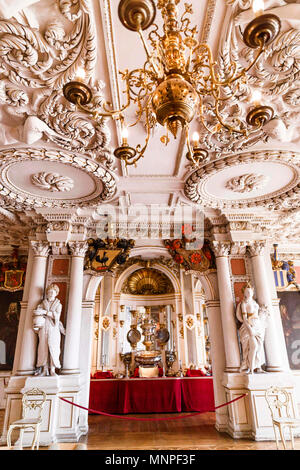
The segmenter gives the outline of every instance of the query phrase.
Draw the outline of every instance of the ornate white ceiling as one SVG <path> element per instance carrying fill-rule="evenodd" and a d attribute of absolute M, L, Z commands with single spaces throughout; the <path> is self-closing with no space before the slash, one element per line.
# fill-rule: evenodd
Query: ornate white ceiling
<path fill-rule="evenodd" d="M 111 101 L 116 108 L 124 100 L 123 87 L 119 71 L 139 67 L 144 63 L 144 52 L 136 34 L 125 29 L 118 20 L 118 0 L 1 0 L 0 8 L 0 208 L 9 209 L 12 217 L 21 211 L 44 207 L 53 208 L 91 207 L 107 203 L 120 204 L 162 204 L 174 207 L 178 204 L 198 204 L 208 210 L 257 209 L 261 211 L 280 210 L 284 222 L 299 206 L 299 156 L 300 124 L 299 116 L 300 96 L 300 3 L 288 0 L 266 0 L 264 6 L 282 19 L 281 33 L 250 73 L 250 79 L 235 101 L 230 102 L 223 110 L 224 115 L 238 114 L 243 118 L 249 109 L 251 89 L 259 87 L 262 92 L 262 102 L 274 108 L 275 118 L 260 131 L 246 138 L 231 134 L 211 135 L 202 128 L 199 122 L 193 122 L 192 130 L 199 130 L 203 148 L 209 151 L 210 161 L 198 169 L 189 167 L 185 156 L 187 152 L 183 139 L 172 140 L 166 147 L 160 141 L 164 129 L 154 128 L 150 144 L 143 159 L 134 167 L 127 168 L 113 157 L 113 150 L 120 142 L 120 129 L 117 122 L 104 119 L 95 122 L 66 101 L 62 92 L 63 85 L 75 77 L 78 67 L 85 66 L 94 95 L 94 104 L 101 106 L 104 100 Z M 209 42 L 221 68 L 225 69 L 229 56 L 241 66 L 253 53 L 242 44 L 241 33 L 245 25 L 252 17 L 249 0 L 191 0 L 194 12 L 191 19 L 199 30 L 199 38 Z M 141 124 L 130 130 L 129 140 L 131 145 L 144 142 L 144 128 Z M 281 232 L 274 224 L 276 236 Z"/>

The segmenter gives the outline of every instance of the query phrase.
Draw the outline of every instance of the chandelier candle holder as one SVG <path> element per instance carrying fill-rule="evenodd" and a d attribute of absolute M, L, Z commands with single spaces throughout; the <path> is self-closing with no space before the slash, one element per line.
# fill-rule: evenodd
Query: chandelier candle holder
<path fill-rule="evenodd" d="M 95 120 L 107 116 L 120 121 L 122 130 L 122 144 L 114 150 L 114 155 L 127 165 L 135 164 L 144 154 L 149 142 L 151 130 L 158 123 L 166 129 L 166 134 L 160 138 L 165 145 L 170 141 L 169 132 L 176 139 L 178 132 L 184 131 L 188 150 L 187 157 L 195 167 L 207 161 L 207 152 L 196 145 L 190 143 L 189 133 L 190 123 L 196 118 L 209 133 L 227 132 L 247 135 L 258 130 L 273 117 L 273 109 L 268 106 L 258 105 L 249 110 L 245 123 L 236 116 L 226 117 L 222 116 L 222 108 L 227 101 L 235 97 L 240 88 L 247 80 L 247 73 L 261 56 L 269 45 L 277 36 L 281 27 L 280 19 L 273 14 L 261 14 L 264 6 L 259 5 L 255 17 L 246 27 L 243 33 L 243 40 L 247 47 L 257 50 L 254 59 L 242 69 L 234 61 L 228 62 L 225 77 L 219 70 L 209 45 L 205 43 L 201 43 L 196 39 L 198 34 L 196 27 L 192 27 L 189 16 L 193 13 L 191 4 L 184 3 L 184 13 L 179 17 L 178 5 L 182 0 L 120 0 L 118 10 L 119 18 L 124 27 L 139 34 L 147 58 L 142 67 L 129 71 L 120 72 L 126 85 L 126 103 L 118 109 L 112 109 L 109 103 L 103 104 L 101 109 L 94 109 L 92 93 L 89 87 L 78 77 L 64 86 L 64 96 L 81 110 L 92 115 Z M 128 128 L 136 125 L 141 122 L 145 122 L 146 133 L 145 142 L 133 148 L 128 143 Z M 132 103 L 137 107 L 136 118 L 132 124 L 125 124 L 124 112 Z M 163 31 L 160 36 L 158 26 L 154 23 L 157 8 L 163 19 Z M 213 127 L 208 120 L 212 108 L 214 116 Z M 142 32 L 153 25 L 147 39 Z"/>
<path fill-rule="evenodd" d="M 189 161 L 191 161 L 193 165 L 198 166 L 201 164 L 204 164 L 208 162 L 210 158 L 208 153 L 205 149 L 201 149 L 200 144 L 200 140 L 198 132 L 194 132 L 192 138 L 192 148 L 187 152 L 186 157 Z"/>

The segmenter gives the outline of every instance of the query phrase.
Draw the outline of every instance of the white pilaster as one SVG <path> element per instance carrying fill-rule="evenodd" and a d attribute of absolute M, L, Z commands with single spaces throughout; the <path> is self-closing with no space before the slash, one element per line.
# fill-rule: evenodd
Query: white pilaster
<path fill-rule="evenodd" d="M 83 285 L 83 272 L 84 258 L 87 248 L 87 242 L 73 242 L 69 244 L 72 256 L 69 291 L 67 317 L 63 364 L 62 374 L 75 374 L 79 373 L 80 332 L 81 324 L 82 299 Z"/>
<path fill-rule="evenodd" d="M 240 364 L 240 356 L 235 318 L 235 313 L 234 304 L 231 286 L 231 281 L 228 254 L 229 256 L 231 246 L 230 242 L 213 242 L 214 250 L 216 258 L 218 284 L 219 292 L 222 323 L 224 340 L 226 363 L 225 372 L 235 372 L 239 370 Z"/>
<path fill-rule="evenodd" d="M 26 270 L 26 276 L 23 293 L 22 301 L 20 302 L 21 306 L 20 317 L 18 331 L 16 346 L 15 351 L 13 368 L 12 375 L 15 375 L 17 371 L 19 366 L 20 352 L 25 322 L 28 304 L 28 300 L 30 289 L 31 279 L 31 275 L 33 263 L 34 253 L 30 245 L 29 247 Z"/>
<path fill-rule="evenodd" d="M 25 315 L 26 302 L 23 306 L 23 309 L 25 318 L 20 325 L 19 330 L 22 337 L 19 342 L 19 347 L 17 359 L 18 363 L 17 375 L 32 375 L 35 369 L 36 354 L 37 336 L 32 327 L 32 313 L 42 299 L 44 294 L 45 280 L 47 264 L 47 260 L 49 252 L 49 246 L 48 242 L 36 241 L 31 241 L 31 247 L 33 251 L 33 258 L 31 271 L 29 277 L 29 282 L 26 286 L 24 294 L 28 299 L 26 313 Z"/>
<path fill-rule="evenodd" d="M 264 255 L 266 246 L 265 242 L 256 241 L 249 244 L 249 251 L 252 263 L 252 268 L 256 290 L 257 300 L 260 305 L 265 305 L 269 308 L 270 314 L 265 334 L 265 347 L 267 371 L 272 372 L 277 372 L 283 369 L 282 359 L 280 353 L 279 341 L 280 339 L 278 334 L 277 334 L 271 295 L 269 288 L 269 283 L 265 267 L 265 259 Z"/>
<path fill-rule="evenodd" d="M 92 361 L 93 330 L 94 322 L 94 315 L 95 301 L 83 301 L 82 304 L 81 335 L 80 340 L 80 359 L 79 363 L 81 375 L 82 386 L 80 394 L 80 404 L 85 407 L 89 406 L 90 376 Z M 88 430 L 88 412 L 84 410 L 80 410 L 79 415 L 79 420 L 80 430 L 85 434 Z"/>

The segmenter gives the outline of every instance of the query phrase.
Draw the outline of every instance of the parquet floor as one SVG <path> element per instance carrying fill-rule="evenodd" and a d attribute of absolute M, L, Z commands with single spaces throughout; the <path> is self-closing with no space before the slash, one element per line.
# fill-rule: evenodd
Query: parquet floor
<path fill-rule="evenodd" d="M 264 441 L 258 442 L 245 439 L 233 439 L 226 434 L 217 432 L 214 426 L 215 418 L 213 413 L 207 413 L 196 416 L 172 421 L 144 422 L 130 421 L 93 415 L 89 416 L 89 430 L 88 435 L 81 437 L 80 442 L 87 444 L 87 450 L 276 450 L 276 444 L 272 441 Z M 64 450 L 73 450 L 77 444 L 73 443 L 59 443 L 59 449 Z M 0 428 L 2 432 L 4 412 L 0 409 Z M 295 449 L 300 451 L 300 437 L 295 440 Z M 175 415 L 164 414 L 155 416 L 173 416 Z M 44 447 L 40 450 L 45 450 L 49 448 Z M 141 415 L 144 416 L 149 416 L 153 417 L 153 415 Z M 1 451 L 6 447 L 0 447 Z"/>

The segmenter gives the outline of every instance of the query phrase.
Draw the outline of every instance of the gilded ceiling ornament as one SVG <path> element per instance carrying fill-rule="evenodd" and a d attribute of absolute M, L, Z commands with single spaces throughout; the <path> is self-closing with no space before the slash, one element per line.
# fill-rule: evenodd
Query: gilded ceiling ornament
<path fill-rule="evenodd" d="M 136 271 L 130 275 L 123 285 L 122 290 L 123 293 L 134 295 L 158 295 L 171 293 L 175 292 L 172 284 L 168 277 L 163 273 L 156 269 L 150 268 L 143 268 Z"/>
<path fill-rule="evenodd" d="M 299 52 L 300 46 L 299 21 L 295 14 L 285 15 L 286 5 L 282 7 L 274 8 L 274 2 L 264 2 L 266 15 L 269 9 L 281 19 L 281 32 L 261 55 L 255 66 L 248 71 L 249 81 L 241 86 L 236 96 L 231 96 L 223 103 L 222 112 L 227 116 L 238 115 L 243 118 L 249 108 L 249 100 L 253 89 L 259 89 L 263 92 L 261 101 L 271 105 L 287 127 L 288 134 L 294 133 L 293 139 L 299 140 L 300 136 L 299 116 L 295 107 L 299 101 L 299 93 L 297 86 L 299 67 Z M 242 67 L 245 60 L 251 60 L 255 54 L 255 50 L 246 49 L 241 34 L 247 24 L 253 17 L 250 0 L 228 0 L 228 10 L 229 23 L 221 45 L 218 63 L 221 76 L 226 76 L 228 63 L 234 60 L 238 69 Z M 273 133 L 272 128 L 276 119 L 272 119 L 266 126 L 251 134 L 243 136 L 225 129 L 222 133 L 211 133 L 212 125 L 215 119 L 215 113 L 212 106 L 209 111 L 211 124 L 201 134 L 201 143 L 203 147 L 211 152 L 215 152 L 216 158 L 222 158 L 224 154 L 244 150 L 260 142 L 268 142 Z M 293 2 L 293 12 L 299 7 Z M 283 142 L 290 141 L 285 138 Z"/>
<path fill-rule="evenodd" d="M 69 191 L 74 187 L 74 181 L 70 178 L 66 176 L 59 175 L 58 173 L 39 172 L 31 176 L 31 181 L 33 184 L 41 189 L 52 191 L 56 191 L 60 192 Z"/>
<path fill-rule="evenodd" d="M 119 19 L 125 28 L 138 33 L 145 49 L 146 59 L 140 68 L 120 72 L 125 83 L 126 103 L 113 110 L 107 102 L 100 107 L 94 107 L 93 114 L 95 121 L 104 116 L 119 120 L 122 128 L 122 144 L 114 150 L 114 155 L 128 165 L 133 165 L 143 156 L 148 145 L 154 121 L 164 127 L 167 133 L 160 138 L 165 145 L 170 141 L 169 135 L 177 136 L 179 129 L 185 135 L 188 152 L 187 157 L 195 167 L 200 165 L 207 158 L 206 151 L 199 153 L 199 138 L 190 140 L 189 133 L 189 124 L 195 118 L 202 124 L 203 128 L 214 134 L 230 133 L 245 137 L 260 130 L 273 116 L 273 108 L 259 103 L 247 110 L 246 119 L 240 119 L 240 112 L 224 112 L 224 102 L 230 98 L 238 102 L 247 77 L 248 70 L 256 64 L 260 57 L 279 33 L 281 25 L 278 17 L 273 14 L 260 15 L 255 18 L 243 29 L 243 41 L 249 49 L 256 50 L 254 54 L 249 53 L 245 59 L 246 65 L 236 66 L 236 58 L 229 55 L 219 64 L 214 60 L 212 50 L 208 44 L 198 40 L 199 33 L 196 26 L 193 27 L 189 17 L 193 12 L 192 5 L 184 2 L 184 11 L 179 12 L 180 0 L 171 0 L 159 1 L 156 5 L 153 0 L 120 0 L 118 9 Z M 92 93 L 88 84 L 74 79 L 63 86 L 64 95 L 68 101 L 76 105 L 80 110 L 90 112 L 86 107 L 92 99 Z M 133 103 L 137 106 L 136 117 L 131 127 L 144 120 L 146 129 L 145 143 L 132 148 L 128 143 L 127 127 L 124 112 Z M 154 23 L 156 9 L 160 10 L 163 26 L 161 33 L 158 24 Z M 154 26 L 146 39 L 143 35 L 143 31 L 150 26 Z M 207 6 L 209 10 L 207 20 L 215 6 L 210 2 Z"/>
<path fill-rule="evenodd" d="M 235 192 L 244 193 L 250 192 L 256 190 L 263 188 L 268 182 L 270 178 L 264 175 L 259 174 L 249 173 L 229 179 L 225 185 L 226 188 Z"/>

